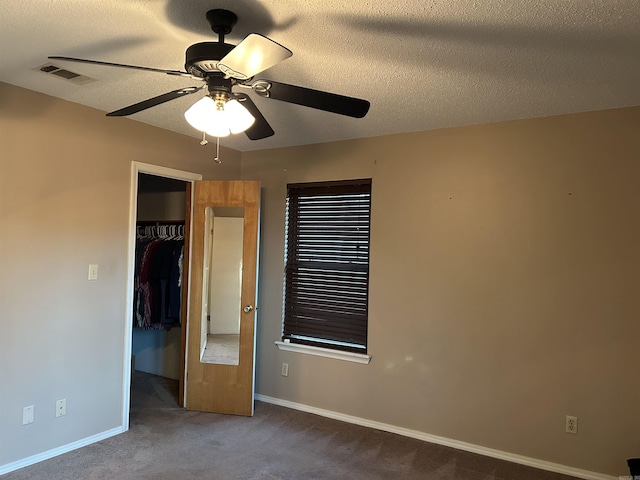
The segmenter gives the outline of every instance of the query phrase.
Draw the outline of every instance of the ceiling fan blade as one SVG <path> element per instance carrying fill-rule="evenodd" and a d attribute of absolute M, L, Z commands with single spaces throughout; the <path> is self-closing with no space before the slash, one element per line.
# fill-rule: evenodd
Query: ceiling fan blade
<path fill-rule="evenodd" d="M 82 63 L 116 67 L 140 70 L 166 74 L 171 75 L 188 77 L 192 78 L 192 75 L 186 72 L 174 70 L 168 70 L 148 67 L 123 64 L 76 58 L 60 56 L 50 56 L 47 58 L 54 60 L 61 60 Z"/>
<path fill-rule="evenodd" d="M 218 62 L 218 67 L 222 72 L 231 77 L 242 80 L 247 79 L 271 67 L 293 55 L 289 49 L 266 37 L 258 34 L 252 33 L 247 36 L 234 48 Z"/>
<path fill-rule="evenodd" d="M 202 89 L 204 87 L 188 87 L 169 92 L 120 109 L 113 112 L 107 113 L 107 116 L 127 116 L 172 100 L 187 95 L 192 94 Z"/>
<path fill-rule="evenodd" d="M 370 102 L 365 100 L 306 88 L 277 82 L 269 80 L 256 80 L 251 86 L 259 95 L 283 101 L 313 108 L 356 118 L 363 118 L 367 113 L 370 106 Z"/>
<path fill-rule="evenodd" d="M 274 135 L 274 131 L 249 96 L 241 93 L 234 96 L 251 114 L 255 118 L 255 122 L 250 128 L 245 131 L 245 133 L 250 140 L 259 140 Z"/>

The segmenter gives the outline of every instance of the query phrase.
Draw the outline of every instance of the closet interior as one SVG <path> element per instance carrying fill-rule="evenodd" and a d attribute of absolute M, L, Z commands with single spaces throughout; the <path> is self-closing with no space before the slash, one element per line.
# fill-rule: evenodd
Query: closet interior
<path fill-rule="evenodd" d="M 182 330 L 181 311 L 182 289 L 185 281 L 183 274 L 185 244 L 184 239 L 187 182 L 158 176 L 139 173 L 138 180 L 135 271 L 134 271 L 132 358 L 134 370 L 179 380 Z"/>

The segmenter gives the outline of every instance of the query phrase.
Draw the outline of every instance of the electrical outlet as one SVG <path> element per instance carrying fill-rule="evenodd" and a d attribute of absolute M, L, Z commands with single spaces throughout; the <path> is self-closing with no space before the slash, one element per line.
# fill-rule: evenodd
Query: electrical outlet
<path fill-rule="evenodd" d="M 282 363 L 281 374 L 283 376 L 288 376 L 288 371 L 289 367 L 287 363 Z"/>
<path fill-rule="evenodd" d="M 56 411 L 55 415 L 56 417 L 60 417 L 66 415 L 66 399 L 61 399 L 56 401 Z"/>
<path fill-rule="evenodd" d="M 22 425 L 25 425 L 30 424 L 34 422 L 34 405 L 30 405 L 32 406 L 27 406 L 23 408 L 23 414 Z"/>
<path fill-rule="evenodd" d="M 565 429 L 566 433 L 575 434 L 579 433 L 578 432 L 578 418 L 574 416 L 571 416 L 567 415 L 566 417 L 565 424 Z"/>
<path fill-rule="evenodd" d="M 88 280 L 97 280 L 98 278 L 98 265 L 96 264 L 89 264 Z"/>

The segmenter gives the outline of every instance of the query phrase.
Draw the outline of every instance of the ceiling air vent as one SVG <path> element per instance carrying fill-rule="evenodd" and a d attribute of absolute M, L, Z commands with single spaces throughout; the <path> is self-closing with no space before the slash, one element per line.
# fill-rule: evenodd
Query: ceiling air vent
<path fill-rule="evenodd" d="M 97 80 L 94 78 L 65 69 L 53 64 L 48 63 L 34 68 L 32 69 L 38 71 L 48 74 L 54 75 L 58 77 L 79 85 L 83 85 Z"/>

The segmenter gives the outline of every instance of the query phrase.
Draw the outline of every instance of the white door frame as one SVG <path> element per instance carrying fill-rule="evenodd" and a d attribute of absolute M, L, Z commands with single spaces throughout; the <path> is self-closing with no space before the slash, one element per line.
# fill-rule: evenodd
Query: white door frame
<path fill-rule="evenodd" d="M 131 360 L 133 329 L 133 284 L 135 265 L 135 258 L 138 184 L 138 174 L 142 173 L 191 182 L 203 179 L 201 174 L 133 161 L 131 167 L 131 177 L 128 245 L 127 270 L 124 334 L 124 346 L 122 400 L 122 431 L 128 431 L 129 425 L 131 370 L 132 364 Z"/>

